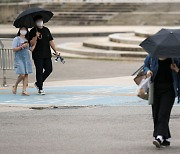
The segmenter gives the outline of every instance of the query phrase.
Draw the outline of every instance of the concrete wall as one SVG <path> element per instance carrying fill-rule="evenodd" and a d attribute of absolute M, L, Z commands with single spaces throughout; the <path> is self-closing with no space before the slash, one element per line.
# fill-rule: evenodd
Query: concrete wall
<path fill-rule="evenodd" d="M 32 4 L 30 5 L 26 3 L 27 4 L 21 3 L 15 4 L 17 3 L 12 4 L 8 4 L 2 3 L 4 4 L 0 4 L 0 24 L 7 23 L 9 21 L 15 20 L 13 19 L 16 18 L 21 11 L 26 9 L 30 7 L 28 6 L 38 6 L 38 4 Z"/>
<path fill-rule="evenodd" d="M 25 0 L 23 1 L 37 2 L 37 1 L 40 2 L 91 2 L 95 3 L 98 2 L 96 3 L 105 2 L 103 3 L 108 2 L 108 3 L 111 2 L 124 2 L 122 3 L 127 2 L 140 2 L 138 3 L 144 2 L 142 3 L 147 2 L 148 4 L 148 2 L 152 3 L 153 2 L 158 2 L 156 3 L 163 2 L 180 2 L 179 0 Z"/>

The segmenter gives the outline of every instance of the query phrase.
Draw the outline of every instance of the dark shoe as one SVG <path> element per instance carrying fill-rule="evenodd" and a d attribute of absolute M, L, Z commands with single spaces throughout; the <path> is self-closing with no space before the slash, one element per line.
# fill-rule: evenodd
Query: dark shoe
<path fill-rule="evenodd" d="M 160 139 L 155 139 L 153 142 L 153 144 L 157 147 L 155 148 L 160 148 L 162 144 Z"/>
<path fill-rule="evenodd" d="M 162 146 L 166 146 L 164 147 L 170 146 L 170 141 L 165 140 L 162 142 Z"/>

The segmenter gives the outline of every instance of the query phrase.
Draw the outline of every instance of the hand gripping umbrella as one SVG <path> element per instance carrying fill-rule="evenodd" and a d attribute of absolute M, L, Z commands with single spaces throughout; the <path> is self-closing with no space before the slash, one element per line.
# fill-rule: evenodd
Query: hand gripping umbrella
<path fill-rule="evenodd" d="M 180 58 L 180 29 L 161 29 L 160 31 L 144 40 L 140 45 L 141 47 L 153 57 L 158 57 L 175 58 Z"/>
<path fill-rule="evenodd" d="M 33 18 L 38 15 L 42 16 L 44 24 L 45 23 L 47 22 L 52 18 L 53 14 L 52 12 L 41 8 L 30 8 L 24 11 L 18 16 L 14 22 L 13 26 L 14 25 L 17 28 L 24 27 L 22 26 L 29 28 L 31 28 L 35 26 L 35 24 Z"/>

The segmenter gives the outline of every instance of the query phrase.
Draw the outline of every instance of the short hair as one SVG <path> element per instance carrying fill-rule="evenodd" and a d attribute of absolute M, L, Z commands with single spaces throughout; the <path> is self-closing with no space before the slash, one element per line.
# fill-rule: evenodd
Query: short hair
<path fill-rule="evenodd" d="M 44 19 L 43 18 L 41 15 L 36 15 L 36 17 L 35 15 L 33 19 L 34 21 L 35 22 L 40 19 Z"/>

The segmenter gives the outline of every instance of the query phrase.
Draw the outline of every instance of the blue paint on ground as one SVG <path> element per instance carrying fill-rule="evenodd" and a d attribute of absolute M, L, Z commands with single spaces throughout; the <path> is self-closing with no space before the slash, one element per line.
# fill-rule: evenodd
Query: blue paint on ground
<path fill-rule="evenodd" d="M 130 87 L 108 86 L 62 86 L 60 87 L 45 87 L 46 93 L 47 94 L 43 96 L 37 95 L 37 90 L 34 88 L 29 88 L 28 91 L 30 95 L 31 96 L 21 96 L 21 94 L 13 95 L 10 90 L 0 90 L 0 104 L 38 104 L 59 105 L 112 105 L 110 106 L 119 105 L 133 105 L 137 106 L 142 105 L 146 105 L 149 103 L 139 98 L 135 95 L 136 87 Z M 20 91 L 22 89 L 19 89 L 19 93 Z"/>

